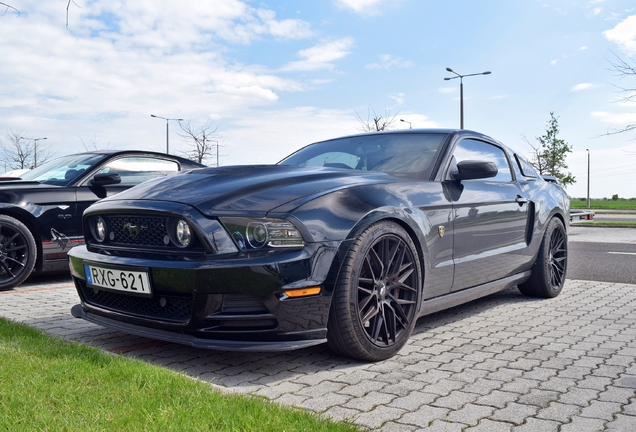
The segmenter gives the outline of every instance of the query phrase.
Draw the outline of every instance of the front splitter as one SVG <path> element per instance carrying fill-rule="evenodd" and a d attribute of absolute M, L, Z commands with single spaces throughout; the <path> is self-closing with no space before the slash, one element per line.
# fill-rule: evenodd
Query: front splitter
<path fill-rule="evenodd" d="M 83 319 L 93 323 L 127 333 L 143 337 L 192 346 L 198 348 L 226 351 L 259 352 L 280 352 L 300 349 L 322 344 L 327 342 L 327 338 L 292 341 L 269 341 L 265 342 L 249 341 L 233 341 L 198 338 L 192 335 L 179 333 L 179 334 L 163 330 L 149 328 L 137 325 L 121 322 L 88 312 L 83 308 L 81 304 L 77 304 L 71 308 L 71 313 L 74 317 Z"/>

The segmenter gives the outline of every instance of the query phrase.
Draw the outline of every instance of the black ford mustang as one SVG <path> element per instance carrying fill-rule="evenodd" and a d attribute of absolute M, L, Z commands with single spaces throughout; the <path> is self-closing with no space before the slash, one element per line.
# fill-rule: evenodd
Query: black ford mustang
<path fill-rule="evenodd" d="M 86 245 L 70 250 L 70 268 L 82 303 L 71 308 L 73 316 L 134 334 L 201 347 L 229 350 L 288 350 L 326 342 L 337 353 L 364 360 L 380 360 L 392 356 L 406 343 L 418 317 L 514 286 L 529 296 L 554 297 L 562 290 L 566 274 L 569 201 L 563 189 L 551 178 L 543 179 L 524 159 L 488 136 L 465 130 L 411 130 L 356 135 L 308 145 L 275 165 L 222 167 L 191 171 L 147 182 L 90 207 L 83 216 Z"/>
<path fill-rule="evenodd" d="M 41 165 L 15 178 L 0 177 L 0 290 L 12 288 L 22 283 L 34 269 L 39 272 L 68 268 L 67 253 L 71 247 L 83 242 L 81 219 L 83 211 L 91 204 L 100 199 L 122 191 L 149 179 L 186 169 L 199 168 L 203 165 L 175 156 L 151 152 L 127 150 L 123 151 L 105 150 L 64 156 Z"/>

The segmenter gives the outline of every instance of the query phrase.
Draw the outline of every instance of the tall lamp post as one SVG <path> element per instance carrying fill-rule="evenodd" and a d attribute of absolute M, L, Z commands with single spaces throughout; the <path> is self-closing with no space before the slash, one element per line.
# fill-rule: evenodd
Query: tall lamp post
<path fill-rule="evenodd" d="M 458 78 L 460 79 L 460 129 L 464 129 L 464 119 L 463 98 L 463 78 L 466 77 L 480 75 L 486 75 L 491 74 L 491 71 L 487 71 L 480 73 L 469 74 L 465 75 L 461 75 L 454 71 L 449 67 L 447 67 L 446 70 L 447 71 L 455 74 L 457 76 L 451 77 L 445 77 L 444 80 L 450 80 Z"/>
<path fill-rule="evenodd" d="M 589 149 L 586 149 L 588 158 L 587 159 L 587 207 L 589 210 L 590 206 L 590 153 Z"/>
<path fill-rule="evenodd" d="M 166 153 L 169 154 L 169 121 L 173 120 L 174 121 L 179 121 L 177 122 L 183 121 L 183 119 L 173 118 L 167 118 L 151 114 L 151 117 L 166 120 Z"/>
<path fill-rule="evenodd" d="M 412 129 L 412 125 L 411 122 L 407 121 L 403 119 L 400 119 L 401 122 L 404 122 L 409 124 L 409 129 Z"/>
<path fill-rule="evenodd" d="M 34 167 L 32 168 L 36 168 L 37 166 L 37 142 L 40 140 L 45 140 L 48 138 L 46 137 L 38 138 L 34 138 L 20 137 L 21 139 L 32 140 L 34 141 Z"/>

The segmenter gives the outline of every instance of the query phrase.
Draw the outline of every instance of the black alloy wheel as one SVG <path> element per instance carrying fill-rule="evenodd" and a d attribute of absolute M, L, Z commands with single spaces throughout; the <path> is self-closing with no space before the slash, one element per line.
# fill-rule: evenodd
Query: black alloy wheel
<path fill-rule="evenodd" d="M 416 321 L 421 289 L 421 269 L 418 252 L 410 237 L 403 228 L 392 222 L 379 222 L 366 230 L 354 241 L 344 261 L 332 302 L 328 330 L 328 339 L 330 347 L 339 354 L 362 360 L 383 360 L 396 354 L 408 340 Z"/>
<path fill-rule="evenodd" d="M 0 290 L 4 290 L 12 288 L 22 283 L 31 273 L 35 264 L 36 248 L 34 239 L 28 228 L 21 222 L 14 218 L 0 214 Z"/>
<path fill-rule="evenodd" d="M 532 273 L 529 279 L 518 286 L 519 290 L 526 295 L 535 297 L 552 298 L 556 297 L 561 291 L 565 282 L 567 270 L 568 238 L 566 230 L 561 220 L 555 217 L 547 225 L 537 259 L 532 269 Z"/>

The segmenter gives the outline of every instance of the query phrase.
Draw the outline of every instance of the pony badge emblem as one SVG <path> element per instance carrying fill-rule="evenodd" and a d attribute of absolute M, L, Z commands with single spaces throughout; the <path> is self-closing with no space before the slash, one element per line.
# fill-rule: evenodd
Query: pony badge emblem
<path fill-rule="evenodd" d="M 145 225 L 137 226 L 130 223 L 126 223 L 123 228 L 127 231 L 130 238 L 132 239 L 136 239 L 140 234 L 142 230 L 146 230 L 147 228 Z"/>
<path fill-rule="evenodd" d="M 445 229 L 444 226 L 440 225 L 439 227 L 438 225 L 438 233 L 441 239 L 443 237 L 445 233 Z"/>

